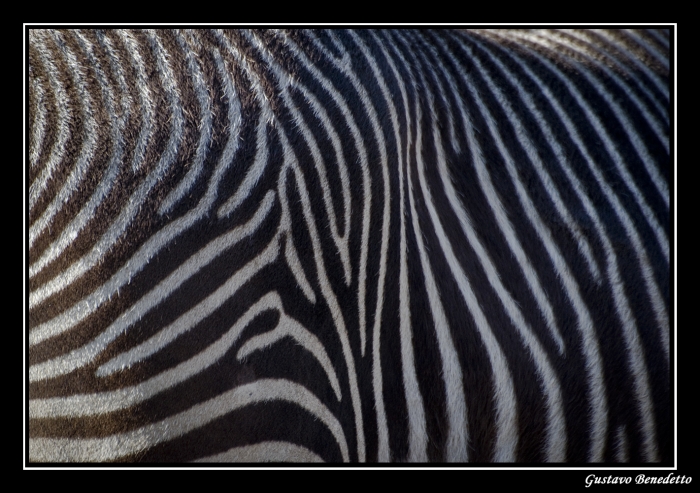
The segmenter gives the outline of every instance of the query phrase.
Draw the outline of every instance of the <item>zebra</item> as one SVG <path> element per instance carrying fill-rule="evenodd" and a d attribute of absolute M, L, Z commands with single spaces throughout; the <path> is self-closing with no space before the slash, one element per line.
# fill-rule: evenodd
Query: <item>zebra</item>
<path fill-rule="evenodd" d="M 671 216 L 670 75 L 671 30 L 413 29 L 374 30 L 70 29 L 29 28 L 27 34 L 27 305 L 26 329 L 27 461 L 32 462 L 245 462 L 668 463 L 672 462 L 670 231 Z"/>

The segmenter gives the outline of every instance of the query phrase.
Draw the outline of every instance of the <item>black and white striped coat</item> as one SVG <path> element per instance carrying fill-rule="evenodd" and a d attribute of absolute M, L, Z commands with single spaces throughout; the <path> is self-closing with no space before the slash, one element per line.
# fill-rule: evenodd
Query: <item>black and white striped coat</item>
<path fill-rule="evenodd" d="M 30 461 L 218 461 L 667 462 L 671 461 L 669 229 L 670 213 L 669 31 L 665 30 L 328 31 L 28 30 L 28 452 Z"/>

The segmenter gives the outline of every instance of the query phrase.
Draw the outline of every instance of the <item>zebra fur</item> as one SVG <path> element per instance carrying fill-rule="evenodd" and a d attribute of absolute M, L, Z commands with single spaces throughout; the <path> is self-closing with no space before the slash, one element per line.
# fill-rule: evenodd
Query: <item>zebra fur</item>
<path fill-rule="evenodd" d="M 28 30 L 28 234 L 28 429 L 30 462 L 491 462 L 668 463 L 672 460 L 670 281 L 670 34 L 668 30 L 251 30 Z"/>

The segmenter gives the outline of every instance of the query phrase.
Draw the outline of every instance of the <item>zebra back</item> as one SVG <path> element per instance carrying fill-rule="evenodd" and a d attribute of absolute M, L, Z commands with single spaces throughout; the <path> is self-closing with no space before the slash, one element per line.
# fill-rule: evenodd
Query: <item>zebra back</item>
<path fill-rule="evenodd" d="M 211 462 L 217 461 L 664 462 L 671 461 L 669 232 L 670 212 L 669 31 L 663 30 L 580 31 L 500 30 L 351 30 L 347 31 L 95 30 L 28 30 L 28 369 L 29 461 L 36 462 L 78 461 Z"/>

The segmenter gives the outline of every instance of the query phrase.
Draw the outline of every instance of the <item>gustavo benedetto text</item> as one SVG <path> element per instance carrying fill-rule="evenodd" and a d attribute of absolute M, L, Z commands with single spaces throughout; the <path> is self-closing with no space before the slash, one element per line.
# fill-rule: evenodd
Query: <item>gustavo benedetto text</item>
<path fill-rule="evenodd" d="M 611 475 L 605 476 L 597 476 L 593 474 L 588 475 L 585 480 L 586 488 L 593 485 L 610 484 L 688 484 L 692 481 L 692 477 L 688 476 L 678 476 L 673 473 L 671 473 L 666 476 L 649 476 L 640 474 L 634 477 L 630 476 L 615 476 Z"/>

